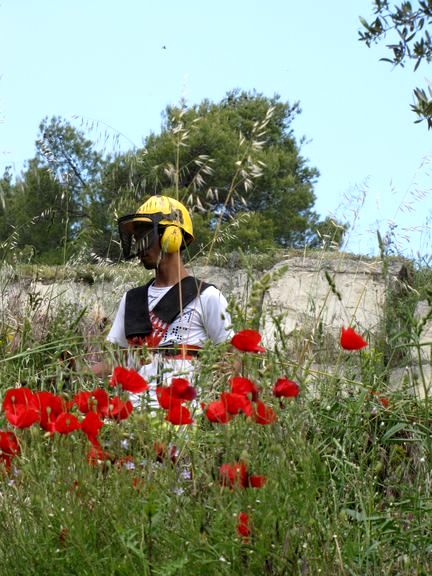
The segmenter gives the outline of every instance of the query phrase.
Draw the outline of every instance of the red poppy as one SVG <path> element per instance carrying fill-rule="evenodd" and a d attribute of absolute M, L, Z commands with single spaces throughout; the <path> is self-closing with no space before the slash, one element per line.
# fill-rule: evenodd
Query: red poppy
<path fill-rule="evenodd" d="M 114 369 L 113 374 L 110 381 L 110 385 L 113 386 L 120 385 L 123 390 L 136 394 L 144 392 L 148 389 L 148 384 L 142 376 L 132 369 L 129 370 L 121 366 L 119 366 Z"/>
<path fill-rule="evenodd" d="M 174 404 L 169 410 L 166 415 L 165 420 L 175 425 L 188 425 L 193 423 L 190 412 L 189 412 L 188 408 L 180 404 Z"/>
<path fill-rule="evenodd" d="M 27 428 L 31 426 L 35 423 L 40 421 L 40 412 L 35 407 L 22 404 L 16 404 L 12 409 L 4 411 L 6 418 L 10 424 L 18 428 Z"/>
<path fill-rule="evenodd" d="M 260 334 L 256 331 L 252 330 L 244 330 L 237 333 L 233 336 L 231 340 L 231 344 L 236 348 L 241 351 L 250 352 L 265 352 L 265 348 L 259 344 L 262 338 Z"/>
<path fill-rule="evenodd" d="M 389 404 L 389 400 L 385 397 L 378 397 L 378 400 L 384 408 L 388 408 Z"/>
<path fill-rule="evenodd" d="M 115 386 L 119 385 L 121 386 L 123 381 L 127 381 L 129 373 L 128 369 L 121 366 L 118 366 L 114 368 L 114 369 L 111 377 L 109 383 L 110 386 Z"/>
<path fill-rule="evenodd" d="M 97 437 L 103 425 L 103 423 L 99 415 L 95 412 L 88 412 L 84 418 L 81 423 L 81 428 L 91 443 Z"/>
<path fill-rule="evenodd" d="M 195 388 L 191 385 L 187 379 L 183 378 L 172 378 L 171 387 L 175 396 L 182 399 L 186 401 L 191 401 L 195 399 L 197 394 Z"/>
<path fill-rule="evenodd" d="M 175 405 L 180 404 L 184 401 L 174 395 L 174 391 L 171 386 L 167 387 L 161 386 L 156 387 L 156 394 L 159 404 L 164 410 L 168 410 Z"/>
<path fill-rule="evenodd" d="M 101 388 L 97 388 L 91 391 L 84 391 L 80 392 L 74 396 L 74 402 L 81 413 L 86 414 L 91 411 L 96 411 L 101 416 L 106 416 L 108 412 L 109 398 L 107 391 Z"/>
<path fill-rule="evenodd" d="M 13 411 L 16 406 L 19 405 L 30 406 L 28 407 L 38 408 L 36 400 L 32 391 L 28 388 L 24 387 L 9 389 L 6 391 L 2 406 L 4 411 Z"/>
<path fill-rule="evenodd" d="M 220 401 L 215 401 L 210 403 L 205 409 L 205 414 L 209 421 L 224 424 L 228 423 L 233 417 L 228 413 L 226 405 L 223 401 L 219 400 Z"/>
<path fill-rule="evenodd" d="M 60 412 L 64 410 L 66 404 L 64 399 L 60 396 L 54 394 L 48 391 L 36 391 L 33 395 L 36 404 L 39 409 L 45 410 L 49 407 L 54 411 Z"/>
<path fill-rule="evenodd" d="M 385 408 L 388 408 L 389 404 L 389 400 L 386 397 L 382 396 L 379 395 L 378 392 L 374 391 L 370 391 L 370 393 L 372 397 L 376 397 L 377 401 Z"/>
<path fill-rule="evenodd" d="M 248 485 L 253 488 L 259 488 L 263 487 L 266 483 L 267 482 L 267 478 L 265 476 L 261 475 L 250 475 L 248 479 Z"/>
<path fill-rule="evenodd" d="M 73 400 L 74 402 L 78 408 L 79 411 L 84 414 L 88 413 L 91 409 L 90 403 L 91 397 L 91 392 L 89 391 L 82 391 L 74 395 Z"/>
<path fill-rule="evenodd" d="M 342 327 L 341 332 L 340 343 L 342 347 L 347 350 L 359 350 L 363 348 L 369 344 L 362 338 L 362 336 L 355 332 L 353 328 L 350 327 L 346 328 Z"/>
<path fill-rule="evenodd" d="M 133 411 L 133 405 L 131 401 L 125 401 L 120 407 L 115 417 L 115 419 L 119 421 L 127 419 Z"/>
<path fill-rule="evenodd" d="M 238 516 L 236 530 L 238 535 L 242 538 L 244 543 L 247 543 L 251 534 L 250 521 L 248 514 L 244 512 L 240 512 Z"/>
<path fill-rule="evenodd" d="M 0 431 L 0 464 L 4 464 L 6 471 L 9 472 L 11 468 L 11 464 L 14 457 L 20 455 L 20 447 L 16 435 L 12 432 Z"/>
<path fill-rule="evenodd" d="M 95 408 L 96 411 L 99 416 L 103 417 L 107 416 L 108 413 L 109 399 L 110 401 L 108 392 L 104 389 L 100 388 L 95 388 L 91 393 L 91 397 L 94 401 L 96 405 Z"/>
<path fill-rule="evenodd" d="M 71 400 L 64 399 L 63 402 L 63 410 L 61 411 L 68 412 L 72 410 L 72 409 L 75 405 L 75 403 L 73 399 Z"/>
<path fill-rule="evenodd" d="M 252 406 L 251 402 L 247 396 L 240 394 L 235 393 L 223 392 L 221 395 L 221 401 L 225 404 L 227 412 L 230 414 L 235 415 L 242 412 L 248 416 L 251 416 L 252 412 Z"/>
<path fill-rule="evenodd" d="M 245 463 L 241 462 L 233 462 L 235 463 L 224 464 L 220 466 L 219 471 L 220 481 L 223 486 L 233 488 L 237 486 L 243 488 L 260 488 L 264 486 L 267 480 L 265 476 L 257 475 L 249 475 Z"/>
<path fill-rule="evenodd" d="M 110 399 L 107 415 L 110 418 L 120 421 L 128 418 L 133 411 L 133 406 L 131 401 L 124 402 L 117 396 Z"/>
<path fill-rule="evenodd" d="M 11 456 L 15 456 L 20 454 L 20 449 L 17 437 L 13 432 L 5 431 L 0 431 L 0 452 L 4 455 Z"/>
<path fill-rule="evenodd" d="M 300 390 L 299 385 L 295 382 L 290 380 L 286 377 L 280 377 L 276 382 L 273 388 L 273 395 L 278 398 L 283 397 L 297 397 Z"/>
<path fill-rule="evenodd" d="M 68 434 L 72 432 L 81 428 L 81 424 L 76 416 L 70 413 L 63 412 L 56 419 L 54 427 L 55 431 L 61 434 Z"/>
<path fill-rule="evenodd" d="M 94 466 L 97 464 L 101 464 L 107 461 L 113 462 L 113 458 L 109 453 L 105 452 L 99 443 L 93 444 L 88 453 L 87 458 L 88 463 Z"/>
<path fill-rule="evenodd" d="M 252 419 L 258 424 L 265 425 L 273 423 L 276 419 L 276 414 L 272 408 L 268 405 L 264 404 L 261 400 L 258 400 L 254 406 L 252 415 Z"/>
<path fill-rule="evenodd" d="M 39 391 L 34 393 L 34 397 L 38 406 L 40 414 L 40 425 L 43 430 L 50 432 L 54 432 L 54 424 L 57 417 L 61 412 L 65 411 L 65 401 L 60 397 L 48 391 Z"/>
<path fill-rule="evenodd" d="M 221 465 L 219 469 L 219 474 L 221 483 L 223 486 L 233 488 L 237 486 L 244 488 L 248 487 L 248 475 L 245 463 L 241 462 L 237 462 L 233 463 L 229 463 Z"/>
<path fill-rule="evenodd" d="M 230 381 L 231 388 L 231 392 L 237 394 L 241 394 L 245 396 L 250 396 L 251 400 L 254 401 L 258 400 L 259 389 L 257 385 L 249 379 L 239 376 L 233 377 Z"/>

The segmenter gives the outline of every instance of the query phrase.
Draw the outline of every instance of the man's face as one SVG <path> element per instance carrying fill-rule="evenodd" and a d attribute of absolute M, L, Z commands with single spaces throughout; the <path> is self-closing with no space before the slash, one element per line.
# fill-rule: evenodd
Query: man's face
<path fill-rule="evenodd" d="M 137 227 L 134 233 L 134 238 L 137 252 L 141 262 L 146 269 L 156 269 L 160 260 L 160 243 L 158 234 L 153 225 L 142 225 Z"/>
<path fill-rule="evenodd" d="M 161 250 L 158 236 L 156 236 L 153 242 L 148 249 L 139 253 L 139 257 L 141 262 L 147 270 L 155 269 L 159 266 Z"/>

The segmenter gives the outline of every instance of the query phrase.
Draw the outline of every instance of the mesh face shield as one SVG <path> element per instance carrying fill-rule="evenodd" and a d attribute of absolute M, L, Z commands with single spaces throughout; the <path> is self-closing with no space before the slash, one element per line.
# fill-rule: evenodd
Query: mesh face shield
<path fill-rule="evenodd" d="M 134 258 L 145 252 L 151 247 L 158 236 L 158 226 L 156 222 L 151 222 L 131 221 L 130 216 L 119 219 L 119 234 L 124 258 L 127 260 Z"/>

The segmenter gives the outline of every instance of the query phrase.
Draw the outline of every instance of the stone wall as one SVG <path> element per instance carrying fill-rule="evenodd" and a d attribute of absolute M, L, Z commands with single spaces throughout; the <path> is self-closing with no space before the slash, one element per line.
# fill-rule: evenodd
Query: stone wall
<path fill-rule="evenodd" d="M 275 317 L 288 343 L 298 344 L 299 338 L 313 341 L 318 331 L 333 336 L 336 343 L 342 326 L 352 325 L 361 332 L 366 332 L 372 336 L 379 330 L 385 298 L 385 286 L 382 264 L 379 260 L 368 260 L 341 254 L 333 255 L 323 254 L 319 256 L 289 256 L 264 273 L 269 283 L 259 304 L 261 308 L 261 330 L 265 344 L 271 348 L 280 334 L 275 332 Z M 112 321 L 121 296 L 125 290 L 138 283 L 128 278 L 122 278 L 120 268 L 119 275 L 114 282 L 99 282 L 91 286 L 72 282 L 49 284 L 34 282 L 16 284 L 1 282 L 0 306 L 3 322 L 13 322 L 10 311 L 17 308 L 17 301 L 27 307 L 31 298 L 39 300 L 39 310 L 52 308 L 57 304 L 67 301 L 79 309 L 86 308 L 88 316 L 97 321 L 105 317 Z M 197 276 L 218 286 L 228 298 L 233 297 L 242 309 L 247 312 L 253 290 L 263 277 L 264 272 L 251 275 L 242 270 L 225 269 L 211 266 L 202 266 L 190 270 Z M 402 264 L 394 260 L 387 271 L 389 280 L 395 284 Z M 426 371 L 430 372 L 431 345 L 423 348 L 423 359 Z M 432 342 L 432 323 L 428 322 L 422 334 L 422 342 Z M 416 313 L 418 318 L 424 317 L 430 310 L 426 302 L 419 302 Z"/>
<path fill-rule="evenodd" d="M 280 313 L 282 319 L 282 326 L 287 334 L 297 330 L 312 329 L 319 323 L 322 329 L 339 332 L 342 325 L 355 325 L 362 331 L 374 331 L 379 326 L 385 295 L 385 289 L 380 261 L 367 262 L 354 259 L 337 260 L 293 257 L 278 264 L 274 269 L 286 267 L 286 271 L 271 286 L 265 297 L 264 304 L 266 315 L 266 337 L 270 344 L 273 338 L 271 317 Z"/>
<path fill-rule="evenodd" d="M 263 327 L 268 345 L 272 340 L 271 318 L 277 315 L 283 316 L 283 328 L 287 334 L 306 325 L 311 326 L 319 322 L 328 329 L 339 330 L 341 325 L 355 324 L 360 330 L 374 331 L 379 323 L 382 313 L 385 291 L 381 262 L 377 260 L 367 261 L 352 257 L 324 256 L 320 257 L 287 257 L 265 273 L 270 279 L 269 288 L 265 292 L 262 304 Z M 49 284 L 38 282 L 5 283 L 0 295 L 0 308 L 4 311 L 11 307 L 11 302 L 20 300 L 23 305 L 30 299 L 39 301 L 39 307 L 51 307 L 67 300 L 79 307 L 98 311 L 109 319 L 113 318 L 119 300 L 125 290 L 137 284 L 137 280 L 123 279 L 120 272 L 115 281 L 100 282 L 90 285 L 84 283 L 64 282 Z M 252 277 L 242 270 L 234 270 L 211 266 L 193 267 L 191 271 L 196 276 L 214 284 L 229 298 L 233 297 L 244 310 L 248 306 L 254 286 L 264 273 L 256 273 Z M 395 262 L 389 272 L 392 277 L 396 277 L 401 265 Z"/>

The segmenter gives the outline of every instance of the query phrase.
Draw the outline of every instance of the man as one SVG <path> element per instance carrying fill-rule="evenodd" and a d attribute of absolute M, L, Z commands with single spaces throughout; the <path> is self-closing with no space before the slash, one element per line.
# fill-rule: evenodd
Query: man
<path fill-rule="evenodd" d="M 154 279 L 146 285 L 131 290 L 123 295 L 107 340 L 129 350 L 128 365 L 134 368 L 149 382 L 151 402 L 155 406 L 155 386 L 169 383 L 173 375 L 192 379 L 196 360 L 200 349 L 208 339 L 217 344 L 227 341 L 232 337 L 231 321 L 227 308 L 227 301 L 217 288 L 190 276 L 183 263 L 181 252 L 194 240 L 192 222 L 187 209 L 175 199 L 165 196 L 151 196 L 135 213 L 120 218 L 118 224 L 123 253 L 126 259 L 138 257 L 146 269 L 155 270 Z M 93 372 L 97 375 L 107 374 L 107 365 L 98 364 L 93 367 Z M 141 398 L 134 397 L 135 403 L 139 403 Z"/>

